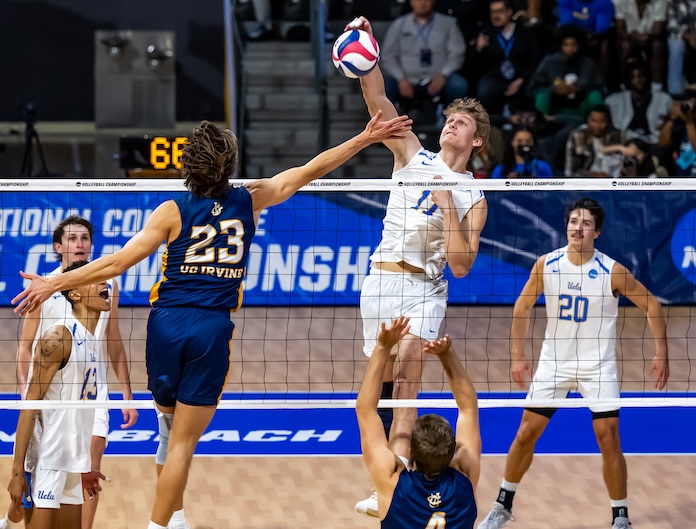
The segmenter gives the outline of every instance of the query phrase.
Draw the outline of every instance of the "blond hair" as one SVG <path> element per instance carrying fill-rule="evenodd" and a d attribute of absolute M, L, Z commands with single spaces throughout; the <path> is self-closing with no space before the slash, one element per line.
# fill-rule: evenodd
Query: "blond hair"
<path fill-rule="evenodd" d="M 488 113 L 477 99 L 473 98 L 460 98 L 455 100 L 445 109 L 444 114 L 446 118 L 455 113 L 465 113 L 471 116 L 474 120 L 476 124 L 476 130 L 475 137 L 482 139 L 481 145 L 472 149 L 472 156 L 478 154 L 485 146 L 488 142 L 490 131 L 490 119 Z"/>

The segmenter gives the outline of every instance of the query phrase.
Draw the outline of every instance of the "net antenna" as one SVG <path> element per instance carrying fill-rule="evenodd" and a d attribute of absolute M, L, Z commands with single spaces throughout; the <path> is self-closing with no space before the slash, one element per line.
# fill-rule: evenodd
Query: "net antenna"
<path fill-rule="evenodd" d="M 41 172 L 37 176 L 46 176 L 50 175 L 46 162 L 44 154 L 39 137 L 38 132 L 35 127 L 37 110 L 34 102 L 28 102 L 24 108 L 25 132 L 25 147 L 21 171 L 19 177 L 24 178 L 33 176 L 34 144 L 38 153 L 41 164 Z"/>

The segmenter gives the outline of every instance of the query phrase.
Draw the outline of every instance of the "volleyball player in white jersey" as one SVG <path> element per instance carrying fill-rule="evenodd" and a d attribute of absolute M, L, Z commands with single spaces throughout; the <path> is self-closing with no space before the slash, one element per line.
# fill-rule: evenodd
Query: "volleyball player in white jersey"
<path fill-rule="evenodd" d="M 105 346 L 114 371 L 123 391 L 123 398 L 129 401 L 132 397 L 128 364 L 125 349 L 121 337 L 118 322 L 118 289 L 116 283 L 109 279 L 107 283 L 112 301 L 112 311 L 102 313 L 95 331 L 100 348 L 97 365 L 98 396 L 100 400 L 108 400 L 108 394 Z M 17 353 L 17 375 L 20 387 L 20 394 L 24 394 L 32 354 L 40 338 L 55 322 L 64 318 L 71 310 L 70 304 L 62 294 L 56 293 L 41 305 L 40 309 L 26 318 L 23 325 Z M 56 257 L 60 259 L 60 265 L 46 276 L 50 277 L 60 274 L 62 270 L 75 262 L 89 259 L 92 247 L 93 226 L 89 221 L 78 216 L 70 216 L 57 225 L 53 233 L 53 246 Z M 91 448 L 92 470 L 100 473 L 102 457 L 106 448 L 109 430 L 109 411 L 105 408 L 96 410 Z M 83 509 L 82 529 L 91 529 L 100 497 L 96 493 Z M 11 529 L 22 519 L 23 513 L 10 509 L 5 519 L 0 521 L 0 529 Z M 138 414 L 136 409 L 123 409 L 124 424 L 120 427 L 128 428 L 135 424 Z"/>
<path fill-rule="evenodd" d="M 547 327 L 537 369 L 534 374 L 527 399 L 565 399 L 569 391 L 578 389 L 585 399 L 616 399 L 620 397 L 615 351 L 618 296 L 623 295 L 645 312 L 655 342 L 656 352 L 649 371 L 656 375 L 656 389 L 665 389 L 669 373 L 666 327 L 660 303 L 624 266 L 594 248 L 603 226 L 604 210 L 595 200 L 584 198 L 569 206 L 566 215 L 568 245 L 547 254 L 538 259 L 514 307 L 511 335 L 512 379 L 524 389 L 527 374 L 531 375 L 531 361 L 524 352 L 534 304 L 543 292 L 546 301 Z M 482 529 L 499 529 L 512 519 L 512 501 L 519 483 L 531 464 L 536 443 L 556 409 L 529 408 L 524 410 L 520 426 L 507 456 L 504 477 L 498 497 L 490 513 L 478 527 Z M 627 503 L 627 470 L 619 439 L 618 421 L 619 409 L 614 403 L 589 404 L 593 417 L 593 427 L 603 459 L 603 476 L 611 500 L 613 529 L 626 529 L 630 527 Z"/>
<path fill-rule="evenodd" d="M 382 398 L 416 399 L 420 386 L 424 359 L 423 344 L 438 338 L 447 303 L 447 283 L 442 276 L 446 264 L 457 279 L 468 275 L 478 253 L 480 236 L 487 217 L 487 205 L 482 191 L 428 189 L 406 186 L 390 191 L 381 242 L 371 257 L 371 270 L 362 287 L 360 304 L 364 335 L 364 353 L 369 356 L 374 348 L 380 326 L 402 316 L 410 317 L 411 330 L 399 343 L 386 370 Z M 484 147 L 488 140 L 490 128 L 489 116 L 476 99 L 456 99 L 445 111 L 446 120 L 440 135 L 440 151 L 436 153 L 426 151 L 413 131 L 403 137 L 383 142 L 394 154 L 393 180 L 404 182 L 474 178 L 467 168 L 470 157 Z M 390 448 L 407 463 L 410 456 L 410 436 L 417 417 L 417 409 L 396 408 L 393 413 L 393 424 L 389 412 L 380 410 L 385 428 L 389 432 Z M 383 76 L 378 65 L 372 72 L 360 78 L 364 98 L 371 116 L 381 109 L 385 120 L 394 118 L 398 112 L 386 96 Z M 377 495 L 356 504 L 356 511 L 378 517 Z M 362 16 L 349 23 L 346 29 L 360 29 L 372 33 L 370 22 Z"/>
<path fill-rule="evenodd" d="M 33 508 L 26 511 L 26 525 L 34 529 L 81 529 L 81 506 L 84 501 L 83 486 L 91 495 L 99 488 L 98 479 L 105 479 L 100 473 L 89 474 L 83 483 L 83 475 L 91 470 L 90 446 L 94 424 L 94 409 L 68 409 L 22 410 L 18 418 L 11 478 L 8 488 L 14 505 L 20 509 L 24 498 L 33 504 Z M 29 400 L 97 400 L 100 387 L 97 380 L 101 344 L 95 334 L 102 314 L 112 308 L 106 281 L 64 292 L 72 307 L 69 313 L 51 325 L 42 335 L 35 350 L 29 372 L 25 398 Z M 36 443 L 32 450 L 36 458 L 27 458 L 30 442 Z M 85 265 L 87 261 L 78 261 L 67 269 L 75 269 Z M 36 420 L 41 425 L 39 437 L 34 436 Z M 29 482 L 25 474 L 25 462 L 31 477 Z"/>

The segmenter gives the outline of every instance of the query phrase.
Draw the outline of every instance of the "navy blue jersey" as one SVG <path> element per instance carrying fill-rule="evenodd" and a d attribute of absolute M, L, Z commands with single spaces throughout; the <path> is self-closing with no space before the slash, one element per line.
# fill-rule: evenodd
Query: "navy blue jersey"
<path fill-rule="evenodd" d="M 197 197 L 190 193 L 183 194 L 175 200 L 180 210 L 182 225 L 181 233 L 177 239 L 169 242 L 162 260 L 162 279 L 151 289 L 150 302 L 153 307 L 190 307 L 214 309 L 237 310 L 242 304 L 242 281 L 245 275 L 247 259 L 252 238 L 255 232 L 251 194 L 243 186 L 231 188 L 223 199 Z"/>
<path fill-rule="evenodd" d="M 462 473 L 449 467 L 433 479 L 427 479 L 422 472 L 405 470 L 401 472 L 388 513 L 381 523 L 382 529 L 473 529 L 477 515 L 477 511 L 473 488 L 469 479 Z"/>

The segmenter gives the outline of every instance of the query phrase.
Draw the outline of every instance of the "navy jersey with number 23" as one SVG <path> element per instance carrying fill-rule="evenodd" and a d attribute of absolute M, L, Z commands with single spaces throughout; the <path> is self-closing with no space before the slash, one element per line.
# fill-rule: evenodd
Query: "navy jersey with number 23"
<path fill-rule="evenodd" d="M 175 200 L 180 210 L 182 225 L 180 236 L 169 242 L 162 260 L 162 279 L 151 289 L 150 302 L 153 307 L 193 307 L 207 309 L 221 309 L 233 311 L 239 308 L 242 302 L 242 281 L 245 275 L 249 249 L 255 230 L 251 195 L 247 189 L 242 186 L 230 188 L 223 199 L 197 197 L 190 193 L 183 194 Z"/>

